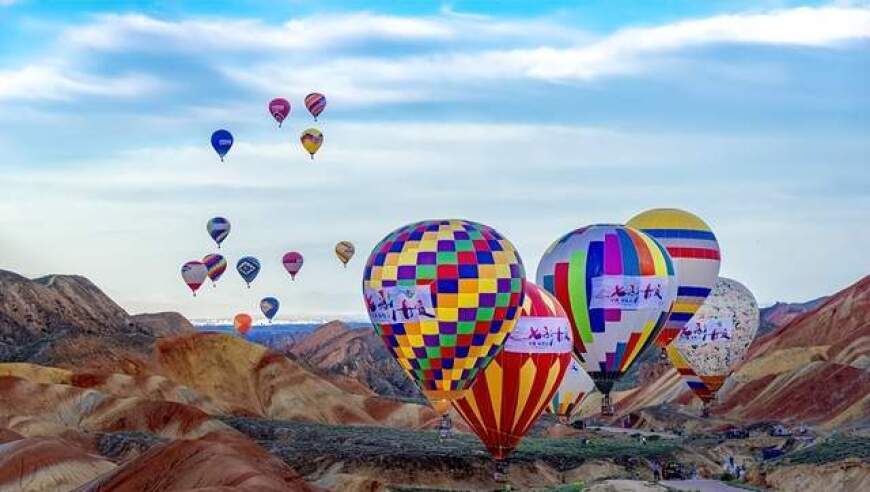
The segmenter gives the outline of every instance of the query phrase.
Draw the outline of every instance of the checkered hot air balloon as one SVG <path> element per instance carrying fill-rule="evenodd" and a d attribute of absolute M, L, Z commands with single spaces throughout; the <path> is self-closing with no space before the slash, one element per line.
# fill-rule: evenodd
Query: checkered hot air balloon
<path fill-rule="evenodd" d="M 715 400 L 716 393 L 730 375 L 735 365 L 741 361 L 757 332 L 760 321 L 758 304 L 750 291 L 737 281 L 719 277 L 710 295 L 676 339 L 667 348 L 668 357 L 690 389 L 703 401 L 706 414 L 710 402 Z"/>
<path fill-rule="evenodd" d="M 689 322 L 708 296 L 716 281 L 720 267 L 720 251 L 718 241 L 710 228 L 702 219 L 691 213 L 677 209 L 660 208 L 643 212 L 630 219 L 627 224 L 653 237 L 666 248 L 675 265 L 677 286 L 677 295 L 672 312 L 655 340 L 656 345 L 661 348 L 667 347 L 679 334 L 683 327 Z"/>
<path fill-rule="evenodd" d="M 463 220 L 427 220 L 402 227 L 386 236 L 373 250 L 365 266 L 363 278 L 363 294 L 372 323 L 391 354 L 431 401 L 456 399 L 464 392 L 498 352 L 516 321 L 523 298 L 524 269 L 519 255 L 508 240 L 489 226 Z"/>
<path fill-rule="evenodd" d="M 609 394 L 616 379 L 626 372 L 645 347 L 650 344 L 664 323 L 672 307 L 677 290 L 673 264 L 665 248 L 649 236 L 633 228 L 619 225 L 591 225 L 566 234 L 551 245 L 542 258 L 537 271 L 537 283 L 555 296 L 567 311 L 574 331 L 574 348 L 584 368 L 604 396 L 602 410 L 604 414 L 612 414 Z"/>
<path fill-rule="evenodd" d="M 511 453 L 554 396 L 572 359 L 571 327 L 564 309 L 554 297 L 532 282 L 524 281 L 524 300 L 519 318 L 501 350 L 477 378 L 463 397 L 454 402 L 454 407 L 497 460 L 503 460 Z"/>

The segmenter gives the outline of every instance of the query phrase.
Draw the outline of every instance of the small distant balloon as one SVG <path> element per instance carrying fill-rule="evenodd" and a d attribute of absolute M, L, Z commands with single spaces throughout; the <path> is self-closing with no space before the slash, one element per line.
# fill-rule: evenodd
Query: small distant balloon
<path fill-rule="evenodd" d="M 280 304 L 277 298 L 271 297 L 265 297 L 260 302 L 260 308 L 263 314 L 268 318 L 270 323 L 279 310 Z"/>
<path fill-rule="evenodd" d="M 206 265 L 208 278 L 212 281 L 213 285 L 218 281 L 225 271 L 227 267 L 227 261 L 222 255 L 216 254 L 209 254 L 204 257 L 202 262 Z"/>
<path fill-rule="evenodd" d="M 219 248 L 230 232 L 231 228 L 230 222 L 225 217 L 214 217 L 207 222 L 207 231 L 212 238 L 217 244 Z"/>
<path fill-rule="evenodd" d="M 182 266 L 181 271 L 181 275 L 184 281 L 191 290 L 195 297 L 197 291 L 204 282 L 207 276 L 207 268 L 205 264 L 199 261 L 189 261 Z"/>
<path fill-rule="evenodd" d="M 347 263 L 351 260 L 355 252 L 355 247 L 351 242 L 347 241 L 341 241 L 335 245 L 335 254 L 343 264 L 346 268 Z"/>
<path fill-rule="evenodd" d="M 234 327 L 238 333 L 244 336 L 250 331 L 253 321 L 251 316 L 245 313 L 238 313 L 234 318 Z"/>
<path fill-rule="evenodd" d="M 240 259 L 237 263 L 237 270 L 240 275 L 245 281 L 249 289 L 250 285 L 255 279 L 259 273 L 261 268 L 260 262 L 254 257 L 247 256 Z"/>
<path fill-rule="evenodd" d="M 290 275 L 292 280 L 295 280 L 295 276 L 301 269 L 303 265 L 303 256 L 297 252 L 293 251 L 287 253 L 283 255 L 282 262 L 285 269 Z"/>
<path fill-rule="evenodd" d="M 327 103 L 326 97 L 320 93 L 314 92 L 307 95 L 304 100 L 306 108 L 307 108 L 314 118 L 317 122 L 317 118 L 322 112 L 325 108 Z"/>
<path fill-rule="evenodd" d="M 214 149 L 223 163 L 224 158 L 231 148 L 234 140 L 232 134 L 228 131 L 224 129 L 219 129 L 214 132 L 211 137 L 211 143 Z"/>
<path fill-rule="evenodd" d="M 279 127 L 281 127 L 282 123 L 290 113 L 291 107 L 290 102 L 283 98 L 275 98 L 267 105 L 270 113 L 277 122 Z"/>
<path fill-rule="evenodd" d="M 302 132 L 300 139 L 303 147 L 310 155 L 312 160 L 314 158 L 314 154 L 318 151 L 322 144 L 323 140 L 323 136 L 321 132 L 314 128 L 310 128 Z"/>

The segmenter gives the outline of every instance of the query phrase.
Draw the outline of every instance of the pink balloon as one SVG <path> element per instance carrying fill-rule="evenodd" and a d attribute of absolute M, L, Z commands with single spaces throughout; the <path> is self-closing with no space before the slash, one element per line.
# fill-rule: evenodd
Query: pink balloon
<path fill-rule="evenodd" d="M 294 251 L 286 253 L 283 257 L 282 260 L 284 267 L 291 276 L 291 279 L 295 280 L 295 275 L 301 270 L 303 263 L 303 256 L 299 253 Z"/>
<path fill-rule="evenodd" d="M 283 98 L 274 98 L 268 105 L 269 112 L 278 123 L 280 127 L 285 118 L 289 115 L 291 108 L 289 101 Z"/>

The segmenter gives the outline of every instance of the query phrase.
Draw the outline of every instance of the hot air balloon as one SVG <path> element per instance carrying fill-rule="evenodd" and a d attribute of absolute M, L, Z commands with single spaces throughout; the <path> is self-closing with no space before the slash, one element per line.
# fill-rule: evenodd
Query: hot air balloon
<path fill-rule="evenodd" d="M 355 252 L 355 247 L 351 242 L 347 241 L 341 241 L 335 245 L 335 254 L 343 264 L 346 268 L 347 263 L 351 260 Z"/>
<path fill-rule="evenodd" d="M 716 393 L 730 375 L 737 363 L 741 361 L 756 334 L 760 321 L 758 304 L 750 291 L 738 281 L 719 277 L 710 295 L 672 344 L 667 347 L 667 355 L 686 383 L 704 403 L 704 414 L 708 414 L 709 406 L 715 399 Z"/>
<path fill-rule="evenodd" d="M 312 160 L 314 158 L 314 154 L 319 150 L 323 142 L 323 136 L 321 132 L 314 128 L 308 128 L 301 135 L 300 140 L 304 148 L 310 155 Z"/>
<path fill-rule="evenodd" d="M 290 102 L 283 98 L 275 98 L 269 102 L 268 107 L 269 112 L 278 123 L 279 129 L 290 112 L 291 108 Z"/>
<path fill-rule="evenodd" d="M 300 253 L 293 251 L 284 254 L 282 258 L 282 262 L 285 269 L 290 275 L 292 280 L 295 280 L 295 276 L 301 269 L 303 265 L 303 257 Z"/>
<path fill-rule="evenodd" d="M 249 289 L 252 281 L 254 281 L 260 271 L 260 262 L 254 257 L 247 256 L 240 259 L 237 263 L 237 270 L 240 275 L 245 281 Z"/>
<path fill-rule="evenodd" d="M 457 399 L 470 385 L 476 376 L 498 352 L 516 321 L 523 298 L 522 282 L 524 270 L 520 257 L 510 242 L 491 227 L 464 220 L 428 220 L 404 226 L 387 235 L 373 250 L 364 269 L 363 294 L 373 326 L 390 352 L 430 401 Z"/>
<path fill-rule="evenodd" d="M 260 302 L 260 308 L 264 315 L 268 318 L 270 323 L 279 310 L 280 304 L 277 298 L 271 297 L 265 297 Z"/>
<path fill-rule="evenodd" d="M 327 102 L 326 97 L 322 94 L 315 92 L 307 95 L 304 100 L 305 105 L 316 121 L 321 112 L 325 109 Z"/>
<path fill-rule="evenodd" d="M 207 232 L 220 248 L 221 244 L 226 238 L 229 235 L 231 228 L 230 222 L 224 217 L 214 217 L 207 222 Z"/>
<path fill-rule="evenodd" d="M 603 395 L 602 414 L 611 416 L 613 412 L 609 394 L 615 380 L 627 371 L 636 358 L 658 333 L 672 307 L 677 290 L 673 264 L 665 248 L 649 236 L 633 228 L 617 225 L 592 225 L 571 232 L 560 238 L 547 249 L 538 267 L 537 282 L 556 297 L 568 312 L 574 332 L 574 348 L 583 366 Z"/>
<path fill-rule="evenodd" d="M 243 336 L 247 334 L 251 328 L 252 324 L 252 317 L 245 313 L 238 313 L 234 318 L 234 326 L 237 332 Z"/>
<path fill-rule="evenodd" d="M 572 359 L 571 327 L 564 309 L 554 297 L 533 283 L 524 280 L 524 300 L 519 318 L 506 340 L 502 349 L 478 376 L 464 396 L 453 402 L 454 407 L 496 460 L 504 460 L 514 449 L 554 396 Z"/>
<path fill-rule="evenodd" d="M 707 224 L 694 214 L 679 209 L 653 209 L 641 213 L 630 219 L 627 224 L 653 237 L 667 249 L 674 263 L 678 288 L 673 310 L 655 341 L 656 345 L 664 350 L 679 334 L 705 300 L 717 279 L 720 266 L 720 250 L 715 236 Z"/>
<path fill-rule="evenodd" d="M 574 415 L 588 395 L 595 389 L 595 383 L 582 367 L 576 358 L 572 358 L 571 362 L 565 376 L 547 408 L 548 412 L 558 417 L 561 421 L 566 422 Z"/>
<path fill-rule="evenodd" d="M 212 146 L 223 163 L 224 158 L 231 148 L 233 144 L 233 137 L 231 133 L 224 129 L 214 131 L 211 137 L 211 142 Z"/>
<path fill-rule="evenodd" d="M 189 261 L 182 266 L 181 271 L 181 275 L 184 281 L 191 290 L 194 296 L 207 277 L 207 268 L 205 264 L 199 261 Z"/>
<path fill-rule="evenodd" d="M 218 254 L 209 254 L 204 257 L 202 261 L 205 265 L 207 269 L 207 274 L 214 285 L 224 273 L 227 267 L 227 262 L 225 258 Z"/>

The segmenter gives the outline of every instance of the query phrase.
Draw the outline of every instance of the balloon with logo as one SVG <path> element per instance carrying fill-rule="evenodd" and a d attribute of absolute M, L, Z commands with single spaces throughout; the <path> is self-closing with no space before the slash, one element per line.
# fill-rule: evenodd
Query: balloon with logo
<path fill-rule="evenodd" d="M 427 220 L 406 225 L 389 234 L 373 249 L 363 270 L 363 292 L 368 312 L 375 330 L 389 351 L 431 402 L 454 400 L 463 395 L 475 378 L 497 354 L 517 320 L 522 303 L 524 270 L 520 257 L 511 243 L 495 230 L 483 224 L 455 220 Z"/>
<path fill-rule="evenodd" d="M 277 298 L 271 297 L 265 297 L 260 302 L 260 308 L 265 317 L 266 316 L 270 323 L 279 310 L 280 304 Z"/>
<path fill-rule="evenodd" d="M 291 105 L 285 98 L 275 98 L 269 102 L 268 107 L 270 113 L 277 122 L 280 129 L 283 122 L 289 114 L 291 110 Z"/>
<path fill-rule="evenodd" d="M 516 447 L 550 401 L 557 390 L 572 359 L 572 343 L 570 323 L 564 310 L 555 298 L 532 282 L 524 281 L 524 300 L 519 318 L 507 337 L 502 349 L 478 376 L 464 395 L 452 404 L 496 460 L 504 460 Z"/>
<path fill-rule="evenodd" d="M 205 264 L 199 261 L 189 261 L 182 266 L 181 273 L 183 280 L 193 293 L 194 296 L 205 280 L 207 276 L 207 269 Z"/>
<path fill-rule="evenodd" d="M 567 311 L 573 328 L 574 348 L 584 368 L 603 395 L 602 414 L 613 415 L 610 393 L 615 381 L 628 370 L 638 356 L 654 339 L 670 313 L 677 290 L 673 263 L 666 249 L 645 233 L 627 226 L 603 224 L 584 227 L 568 233 L 557 240 L 547 249 L 538 267 L 537 282 L 556 297 Z"/>
<path fill-rule="evenodd" d="M 231 133 L 224 129 L 214 131 L 211 137 L 211 145 L 219 156 L 221 161 L 223 162 L 224 158 L 231 148 L 233 144 L 233 137 Z"/>
<path fill-rule="evenodd" d="M 720 266 L 720 250 L 716 237 L 710 228 L 702 219 L 687 211 L 669 208 L 659 208 L 643 212 L 630 219 L 627 224 L 653 237 L 667 249 L 674 263 L 678 288 L 673 310 L 655 341 L 656 345 L 663 349 L 676 338 L 708 296 L 718 277 Z"/>
<path fill-rule="evenodd" d="M 214 217 L 207 222 L 207 231 L 211 238 L 215 241 L 220 249 L 221 244 L 229 235 L 231 228 L 230 222 L 225 217 Z"/>
<path fill-rule="evenodd" d="M 341 241 L 335 245 L 335 254 L 345 267 L 351 259 L 355 253 L 355 247 L 351 242 L 347 241 Z"/>
<path fill-rule="evenodd" d="M 255 280 L 261 269 L 260 263 L 255 257 L 246 256 L 237 261 L 237 270 L 240 275 L 245 281 L 249 289 L 251 283 Z"/>
<path fill-rule="evenodd" d="M 304 130 L 300 137 L 300 140 L 303 147 L 310 155 L 312 160 L 314 159 L 314 155 L 320 148 L 323 142 L 323 135 L 318 129 L 312 128 Z"/>
<path fill-rule="evenodd" d="M 714 401 L 717 392 L 731 374 L 734 368 L 744 357 L 757 332 L 760 321 L 760 313 L 755 297 L 745 286 L 735 280 L 719 277 L 710 295 L 691 320 L 682 330 L 680 334 L 667 348 L 668 357 L 690 389 L 703 401 L 706 415 L 710 403 Z"/>
<path fill-rule="evenodd" d="M 227 261 L 222 255 L 216 254 L 209 254 L 204 257 L 202 261 L 205 265 L 207 269 L 207 275 L 212 282 L 213 286 L 218 281 L 225 271 L 227 267 Z"/>
<path fill-rule="evenodd" d="M 282 258 L 282 263 L 285 269 L 290 275 L 292 280 L 295 280 L 295 276 L 301 269 L 303 265 L 303 257 L 299 252 L 292 251 L 284 254 Z"/>
<path fill-rule="evenodd" d="M 250 331 L 253 321 L 251 316 L 245 313 L 238 313 L 234 318 L 234 327 L 240 335 L 244 336 Z"/>
<path fill-rule="evenodd" d="M 304 100 L 305 106 L 312 115 L 315 121 L 325 108 L 327 103 L 326 97 L 322 94 L 314 92 L 307 95 Z"/>
<path fill-rule="evenodd" d="M 595 383 L 582 367 L 580 363 L 577 359 L 573 357 L 566 372 L 565 376 L 550 402 L 547 411 L 565 421 L 569 420 L 579 409 L 583 402 L 595 388 Z"/>

